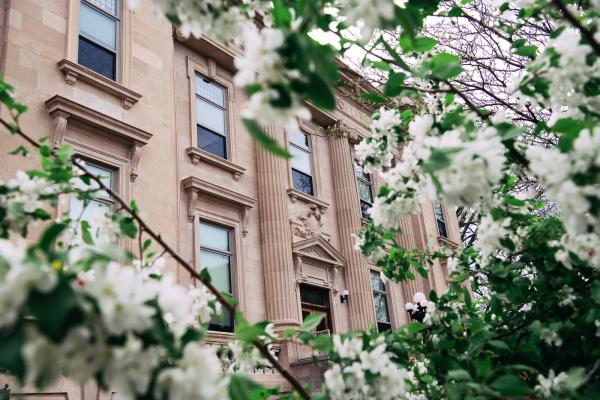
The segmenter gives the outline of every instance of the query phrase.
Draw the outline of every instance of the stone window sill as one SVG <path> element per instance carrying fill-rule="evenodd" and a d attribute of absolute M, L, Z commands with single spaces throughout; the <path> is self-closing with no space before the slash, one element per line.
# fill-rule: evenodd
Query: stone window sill
<path fill-rule="evenodd" d="M 240 166 L 230 161 L 223 159 L 208 152 L 203 150 L 196 147 L 188 147 L 186 151 L 191 160 L 193 165 L 198 165 L 200 161 L 203 161 L 210 164 L 218 167 L 227 171 L 231 173 L 235 181 L 239 180 L 241 176 L 246 172 L 246 168 Z"/>
<path fill-rule="evenodd" d="M 70 85 L 75 85 L 78 79 L 92 86 L 102 90 L 120 99 L 124 109 L 128 110 L 143 97 L 142 95 L 130 89 L 87 68 L 66 59 L 64 59 L 58 62 L 58 67 L 64 75 L 65 82 Z"/>
<path fill-rule="evenodd" d="M 287 193 L 293 204 L 298 200 L 310 204 L 314 204 L 318 206 L 323 213 L 330 205 L 329 203 L 319 199 L 315 197 L 305 193 L 294 188 L 287 189 Z"/>
<path fill-rule="evenodd" d="M 209 330 L 206 337 L 206 343 L 210 345 L 225 345 L 229 342 L 235 338 L 235 334 L 230 332 L 211 331 Z"/>
<path fill-rule="evenodd" d="M 439 235 L 437 239 L 439 244 L 443 246 L 443 245 L 448 246 L 454 248 L 458 248 L 459 246 L 460 245 L 456 242 L 447 238 Z"/>

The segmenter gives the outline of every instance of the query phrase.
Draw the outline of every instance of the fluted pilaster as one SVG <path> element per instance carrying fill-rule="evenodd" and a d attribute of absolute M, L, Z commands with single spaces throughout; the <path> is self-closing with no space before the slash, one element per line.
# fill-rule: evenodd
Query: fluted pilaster
<path fill-rule="evenodd" d="M 346 282 L 350 295 L 348 300 L 349 314 L 350 329 L 365 329 L 375 324 L 375 320 L 372 289 L 370 284 L 369 267 L 363 256 L 355 250 L 352 235 L 356 235 L 361 228 L 361 217 L 356 179 L 353 165 L 351 148 L 347 138 L 332 136 L 330 140 L 330 152 L 332 168 L 335 173 L 335 184 L 334 189 L 338 227 L 340 238 L 340 249 L 347 262 L 345 269 Z"/>
<path fill-rule="evenodd" d="M 262 259 L 266 301 L 267 317 L 275 326 L 277 330 L 298 325 L 301 320 L 295 292 L 295 281 L 290 226 L 288 220 L 288 210 L 286 189 L 288 185 L 287 164 L 285 159 L 264 150 L 261 146 L 257 144 L 256 149 L 258 195 L 258 206 L 260 222 L 261 244 Z M 281 143 L 283 138 L 283 132 L 270 126 L 263 128 L 265 132 L 276 140 Z"/>

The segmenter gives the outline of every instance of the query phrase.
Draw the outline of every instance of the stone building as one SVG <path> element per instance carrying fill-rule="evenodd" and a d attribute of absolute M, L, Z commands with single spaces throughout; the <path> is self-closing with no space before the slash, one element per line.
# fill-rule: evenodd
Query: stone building
<path fill-rule="evenodd" d="M 324 334 L 376 326 L 380 329 L 394 328 L 409 321 L 403 305 L 418 291 L 445 290 L 444 266 L 434 265 L 428 278 L 401 284 L 383 283 L 377 270 L 353 249 L 353 236 L 365 222 L 365 211 L 378 188 L 377 178 L 363 174 L 354 161 L 353 146 L 368 134 L 368 116 L 373 110 L 358 97 L 365 84 L 347 68 L 343 68 L 336 110 L 327 112 L 312 108 L 313 122 L 301 125 L 300 132 L 287 132 L 267 126 L 267 132 L 287 147 L 294 157 L 290 162 L 265 151 L 245 132 L 239 118 L 246 99 L 243 90 L 233 86 L 234 59 L 242 53 L 241 45 L 223 45 L 211 39 L 183 38 L 149 6 L 132 13 L 121 0 L 0 0 L 1 45 L 0 69 L 29 110 L 22 118 L 23 129 L 37 137 L 48 136 L 53 144 L 69 143 L 88 164 L 109 177 L 112 187 L 126 199 L 136 199 L 144 218 L 189 261 L 209 267 L 219 288 L 231 292 L 250 321 L 272 320 L 277 330 L 298 325 L 306 314 L 320 310 L 328 315 L 318 329 Z M 423 205 L 423 214 L 402 221 L 404 233 L 398 239 L 408 248 L 459 242 L 455 212 L 431 203 Z M 17 170 L 35 167 L 35 160 L 7 154 L 19 144 L 19 139 L 3 133 L 0 137 L 0 179 L 9 179 Z M 283 358 L 298 375 L 317 380 L 319 373 L 307 365 L 310 355 L 299 345 L 281 350 Z M 39 398 L 109 398 L 92 388 L 65 381 Z M 210 343 L 224 343 L 232 336 L 230 319 L 209 334 Z M 280 383 L 279 376 L 268 371 L 257 371 L 258 381 Z M 177 269 L 178 280 L 186 284 L 191 280 L 186 271 Z M 111 207 L 109 198 L 99 200 L 96 207 Z M 66 199 L 56 212 L 66 211 L 70 205 Z M 324 133 L 334 126 L 336 134 Z"/>

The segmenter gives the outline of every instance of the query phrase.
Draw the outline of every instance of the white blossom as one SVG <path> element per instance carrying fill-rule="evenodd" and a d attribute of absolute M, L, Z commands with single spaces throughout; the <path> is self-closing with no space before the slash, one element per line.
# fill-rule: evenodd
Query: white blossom
<path fill-rule="evenodd" d="M 544 398 L 551 398 L 555 396 L 560 394 L 564 389 L 568 380 L 568 376 L 565 372 L 561 372 L 556 376 L 554 370 L 551 369 L 549 372 L 547 377 L 540 375 L 537 377 L 539 384 L 535 386 L 536 392 Z"/>

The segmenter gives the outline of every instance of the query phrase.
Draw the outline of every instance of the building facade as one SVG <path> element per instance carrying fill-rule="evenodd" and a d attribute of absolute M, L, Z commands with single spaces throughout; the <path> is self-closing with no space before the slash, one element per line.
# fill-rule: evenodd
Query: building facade
<path fill-rule="evenodd" d="M 109 178 L 113 189 L 126 199 L 136 199 L 144 219 L 196 267 L 208 267 L 218 288 L 232 294 L 249 321 L 272 320 L 277 331 L 299 325 L 305 315 L 318 311 L 328 315 L 317 329 L 324 334 L 367 328 L 390 329 L 406 323 L 409 318 L 403 306 L 417 291 L 444 290 L 446 277 L 443 265 L 433 265 L 428 278 L 400 284 L 381 281 L 380 272 L 355 250 L 352 235 L 360 231 L 379 184 L 376 177 L 365 175 L 356 163 L 353 148 L 368 132 L 368 117 L 374 110 L 359 100 L 364 84 L 351 70 L 343 68 L 336 110 L 327 112 L 311 108 L 313 122 L 301 124 L 299 132 L 287 132 L 268 125 L 264 130 L 295 155 L 290 161 L 276 156 L 259 147 L 245 131 L 239 119 L 246 100 L 243 90 L 233 85 L 234 59 L 243 52 L 239 44 L 224 45 L 207 38 L 184 38 L 148 6 L 132 13 L 123 0 L 0 0 L 1 43 L 0 68 L 7 82 L 14 86 L 18 100 L 30 106 L 21 123 L 24 130 L 36 137 L 49 136 L 52 145 L 67 143 L 93 168 Z M 440 204 L 423 204 L 423 214 L 402 220 L 401 243 L 408 248 L 434 248 L 459 242 L 456 214 Z M 0 179 L 9 179 L 19 169 L 35 168 L 36 160 L 8 155 L 20 143 L 18 138 L 4 133 L 0 137 Z M 319 371 L 310 365 L 306 349 L 291 345 L 281 349 L 281 358 L 301 377 L 318 381 Z M 88 386 L 66 382 L 35 398 L 89 399 L 111 396 Z M 233 322 L 227 315 L 223 323 L 212 325 L 208 341 L 217 345 L 232 338 Z M 257 379 L 273 385 L 281 380 L 270 371 L 257 371 Z M 187 272 L 170 264 L 182 284 L 194 283 Z M 78 206 L 66 199 L 58 206 L 57 214 Z M 93 207 L 111 207 L 111 198 L 100 199 Z"/>

